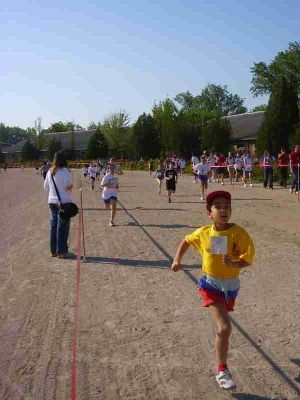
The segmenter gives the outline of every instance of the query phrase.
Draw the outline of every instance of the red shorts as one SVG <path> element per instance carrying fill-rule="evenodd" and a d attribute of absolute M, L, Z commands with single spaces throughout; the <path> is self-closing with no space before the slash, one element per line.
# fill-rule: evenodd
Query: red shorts
<path fill-rule="evenodd" d="M 226 303 L 226 299 L 220 294 L 215 291 L 211 290 L 203 289 L 199 288 L 198 290 L 202 296 L 204 304 L 203 307 L 208 307 L 212 304 L 216 302 L 223 303 L 228 311 L 234 311 L 234 309 L 235 301 L 236 297 L 231 297 Z"/>

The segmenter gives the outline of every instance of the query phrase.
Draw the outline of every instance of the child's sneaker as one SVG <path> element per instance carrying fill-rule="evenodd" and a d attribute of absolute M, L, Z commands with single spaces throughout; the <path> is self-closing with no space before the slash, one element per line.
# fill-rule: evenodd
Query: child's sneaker
<path fill-rule="evenodd" d="M 111 220 L 109 223 L 110 228 L 111 227 L 114 227 L 115 225 L 113 221 Z"/>
<path fill-rule="evenodd" d="M 248 187 L 246 186 L 248 185 L 244 184 L 244 188 Z"/>
<path fill-rule="evenodd" d="M 200 200 L 204 200 L 204 196 L 202 196 L 201 195 Z"/>
<path fill-rule="evenodd" d="M 230 389 L 232 390 L 237 388 L 237 384 L 234 381 L 230 372 L 226 369 L 216 374 L 216 380 L 219 385 L 221 388 L 229 390 Z"/>
<path fill-rule="evenodd" d="M 250 187 L 254 187 L 254 184 L 250 184 Z"/>

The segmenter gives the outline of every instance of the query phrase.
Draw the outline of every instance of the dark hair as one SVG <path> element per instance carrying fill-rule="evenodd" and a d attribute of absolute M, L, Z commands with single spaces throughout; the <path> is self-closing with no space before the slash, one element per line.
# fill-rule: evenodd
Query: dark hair
<path fill-rule="evenodd" d="M 53 166 L 51 169 L 51 175 L 53 175 L 54 176 L 58 169 L 63 168 L 68 168 L 68 166 L 65 154 L 62 152 L 59 152 L 55 153 L 53 161 Z"/>

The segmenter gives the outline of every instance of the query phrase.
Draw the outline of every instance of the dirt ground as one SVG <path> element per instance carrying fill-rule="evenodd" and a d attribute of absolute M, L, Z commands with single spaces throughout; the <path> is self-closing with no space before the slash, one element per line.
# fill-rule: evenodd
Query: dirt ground
<path fill-rule="evenodd" d="M 120 195 L 115 228 L 108 227 L 109 213 L 104 210 L 99 187 L 93 193 L 87 183 L 83 182 L 84 219 L 87 259 L 81 266 L 78 343 L 77 400 L 125 400 L 270 399 L 280 395 L 289 399 L 300 399 L 300 302 L 299 281 L 300 207 L 297 197 L 278 187 L 273 190 L 264 190 L 261 185 L 246 189 L 240 184 L 224 186 L 233 194 L 233 221 L 246 228 L 253 238 L 256 248 L 255 263 L 241 274 L 241 291 L 231 320 L 234 325 L 230 349 L 229 366 L 238 385 L 236 392 L 223 392 L 215 383 L 215 326 L 196 289 L 196 283 L 201 274 L 199 256 L 191 249 L 184 258 L 185 269 L 175 274 L 169 268 L 176 249 L 184 236 L 209 221 L 205 213 L 205 203 L 199 199 L 199 187 L 189 175 L 179 179 L 178 191 L 169 205 L 165 191 L 158 196 L 155 180 L 144 172 L 126 172 L 120 179 Z M 49 213 L 42 180 L 33 169 L 23 171 L 13 170 L 0 174 L 0 214 L 1 224 L 0 259 L 0 399 L 5 400 L 61 400 L 70 398 L 72 349 L 74 330 L 74 310 L 76 275 L 76 259 L 62 260 L 49 257 Z M 76 252 L 78 217 L 74 217 L 71 224 L 70 246 Z M 79 204 L 79 172 L 73 171 L 74 189 L 73 200 Z M 216 190 L 218 184 L 210 184 L 209 191 Z"/>

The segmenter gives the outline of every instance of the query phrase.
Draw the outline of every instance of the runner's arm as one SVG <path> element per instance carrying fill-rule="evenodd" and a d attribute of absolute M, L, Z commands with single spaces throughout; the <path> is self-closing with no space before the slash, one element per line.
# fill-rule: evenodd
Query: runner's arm
<path fill-rule="evenodd" d="M 176 272 L 180 269 L 182 268 L 181 261 L 185 253 L 186 253 L 190 246 L 190 244 L 184 239 L 179 246 L 171 267 L 172 271 Z"/>

